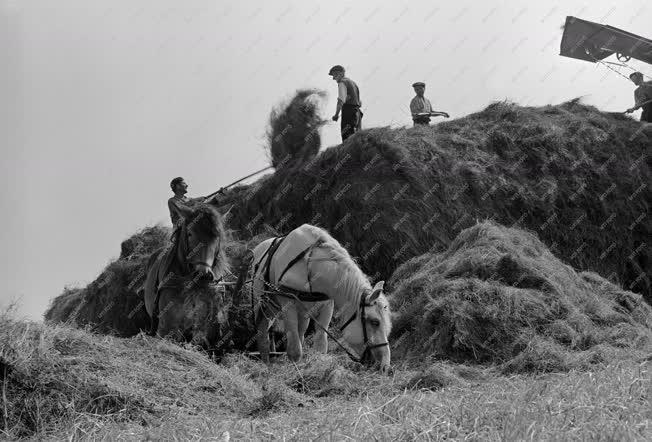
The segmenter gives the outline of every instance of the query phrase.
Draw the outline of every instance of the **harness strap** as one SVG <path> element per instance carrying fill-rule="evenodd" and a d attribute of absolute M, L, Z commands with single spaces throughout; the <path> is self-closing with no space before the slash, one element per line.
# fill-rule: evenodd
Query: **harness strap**
<path fill-rule="evenodd" d="M 311 245 L 305 249 L 289 262 L 283 271 L 278 279 L 279 283 L 281 281 L 283 277 L 287 272 L 291 268 L 298 262 L 306 256 L 306 255 L 313 247 L 313 245 Z"/>
<path fill-rule="evenodd" d="M 340 326 L 339 330 L 342 331 L 357 317 L 357 308 L 356 310 L 350 318 L 341 326 Z"/>
<path fill-rule="evenodd" d="M 289 294 L 293 295 L 295 297 L 301 301 L 306 302 L 318 302 L 331 300 L 329 296 L 323 293 L 319 292 L 306 292 L 298 290 L 282 285 L 278 287 L 284 292 L 277 293 L 282 296 Z"/>
<path fill-rule="evenodd" d="M 266 282 L 270 282 L 270 271 L 271 263 L 273 256 L 282 242 L 285 238 L 285 236 L 277 237 L 273 240 L 271 245 L 267 250 L 259 262 L 259 265 L 262 260 L 267 254 L 267 259 L 265 263 L 265 270 L 264 279 Z"/>

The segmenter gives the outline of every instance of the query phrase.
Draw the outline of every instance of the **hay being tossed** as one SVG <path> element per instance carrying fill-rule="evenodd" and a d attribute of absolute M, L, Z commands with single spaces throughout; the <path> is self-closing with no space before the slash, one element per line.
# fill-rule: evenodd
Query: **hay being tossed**
<path fill-rule="evenodd" d="M 319 111 L 320 100 L 325 97 L 325 92 L 315 89 L 304 89 L 297 91 L 295 96 L 288 102 L 273 109 L 270 115 L 268 132 L 267 133 L 269 153 L 272 165 L 276 168 L 295 163 L 302 163 L 314 157 L 320 149 L 321 141 L 319 130 L 326 121 L 321 118 Z"/>
<path fill-rule="evenodd" d="M 392 339 L 393 354 L 422 358 L 427 355 L 460 361 L 501 364 L 503 371 L 558 371 L 581 367 L 607 358 L 611 349 L 622 347 L 640 349 L 650 345 L 652 334 L 652 309 L 640 295 L 623 290 L 593 272 L 578 272 L 555 257 L 533 234 L 517 228 L 509 228 L 490 222 L 483 222 L 461 232 L 445 252 L 420 256 L 406 263 L 398 269 L 392 282 L 396 289 L 392 297 L 393 310 L 397 312 Z"/>

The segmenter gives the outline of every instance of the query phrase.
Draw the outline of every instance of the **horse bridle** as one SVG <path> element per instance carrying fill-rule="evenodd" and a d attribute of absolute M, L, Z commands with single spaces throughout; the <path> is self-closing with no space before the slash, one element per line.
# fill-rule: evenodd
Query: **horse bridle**
<path fill-rule="evenodd" d="M 188 260 L 188 264 L 193 265 L 198 265 L 202 266 L 207 267 L 211 269 L 214 267 L 206 262 L 192 260 Z M 218 237 L 217 247 L 216 249 L 218 254 L 222 245 L 222 237 Z M 186 237 L 186 243 L 188 240 L 188 228 L 186 227 L 187 228 L 183 229 L 182 233 L 185 233 Z M 192 256 L 196 255 L 195 251 L 196 247 L 187 255 Z"/>
<path fill-rule="evenodd" d="M 212 270 L 213 266 L 205 262 L 200 261 L 196 260 L 188 260 L 187 263 L 190 266 L 194 265 L 203 266 L 207 268 Z M 188 228 L 186 224 L 183 228 L 180 234 L 184 234 L 186 237 L 186 243 L 188 243 Z M 218 236 L 218 242 L 216 250 L 218 255 L 219 254 L 221 243 L 222 238 Z M 191 256 L 195 256 L 196 254 L 194 249 L 187 255 Z M 217 280 L 222 279 L 221 277 Z M 215 256 L 214 259 L 215 261 Z"/>
<path fill-rule="evenodd" d="M 367 332 L 365 312 L 365 308 L 373 306 L 373 304 L 367 304 L 366 302 L 367 294 L 362 294 L 359 306 L 361 323 L 363 332 L 363 336 L 364 340 L 363 344 L 365 347 L 363 353 L 360 357 L 360 361 L 364 360 L 366 355 L 372 350 L 380 347 L 389 346 L 389 342 L 380 343 L 380 344 L 369 345 L 368 333 Z M 358 314 L 358 309 L 357 309 L 348 320 L 339 328 L 340 332 L 343 332 L 345 328 L 353 322 L 356 318 Z"/>

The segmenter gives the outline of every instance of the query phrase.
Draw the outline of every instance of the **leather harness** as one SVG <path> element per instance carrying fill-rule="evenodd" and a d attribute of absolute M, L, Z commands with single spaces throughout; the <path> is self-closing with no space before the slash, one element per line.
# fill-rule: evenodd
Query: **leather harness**
<path fill-rule="evenodd" d="M 318 243 L 312 244 L 301 252 L 288 263 L 278 279 L 276 284 L 272 284 L 270 273 L 271 262 L 274 255 L 286 236 L 274 238 L 270 247 L 268 248 L 254 268 L 254 274 L 257 274 L 258 269 L 263 259 L 267 258 L 264 267 L 264 280 L 267 287 L 277 286 L 282 292 L 276 293 L 282 295 L 285 293 L 293 294 L 296 298 L 303 302 L 316 302 L 327 301 L 331 299 L 328 295 L 320 292 L 316 292 L 312 291 L 312 287 L 310 275 L 309 264 L 307 277 L 309 286 L 309 291 L 303 291 L 291 288 L 280 283 L 284 276 L 291 268 L 305 257 L 313 248 L 318 246 Z"/>

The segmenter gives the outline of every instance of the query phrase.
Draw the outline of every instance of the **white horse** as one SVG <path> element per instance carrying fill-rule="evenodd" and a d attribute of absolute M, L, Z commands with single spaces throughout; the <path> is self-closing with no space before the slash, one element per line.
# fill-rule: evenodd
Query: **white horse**
<path fill-rule="evenodd" d="M 391 329 L 391 314 L 388 302 L 383 292 L 383 281 L 379 282 L 372 288 L 368 278 L 360 269 L 345 249 L 323 229 L 305 223 L 284 237 L 271 238 L 259 244 L 253 251 L 254 278 L 253 283 L 254 294 L 263 300 L 257 315 L 257 343 L 262 359 L 269 363 L 269 329 L 277 317 L 283 320 L 287 341 L 287 353 L 290 360 L 297 361 L 301 359 L 305 333 L 311 316 L 318 322 L 314 342 L 316 350 L 325 353 L 327 349 L 327 336 L 323 329 L 327 329 L 335 306 L 338 315 L 347 319 L 341 328 L 342 337 L 361 359 L 369 352 L 380 365 L 381 373 L 387 373 L 390 368 L 391 357 L 388 339 Z"/>

